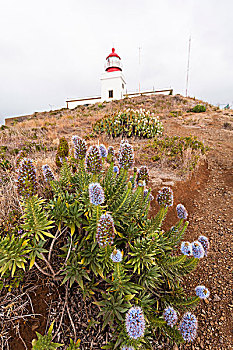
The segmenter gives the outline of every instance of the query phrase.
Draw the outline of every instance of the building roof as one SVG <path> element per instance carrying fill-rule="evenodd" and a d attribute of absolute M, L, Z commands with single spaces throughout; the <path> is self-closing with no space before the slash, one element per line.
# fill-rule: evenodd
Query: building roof
<path fill-rule="evenodd" d="M 112 52 L 107 56 L 106 60 L 110 57 L 116 57 L 120 59 L 121 59 L 119 55 L 115 52 L 115 48 L 112 48 Z"/>

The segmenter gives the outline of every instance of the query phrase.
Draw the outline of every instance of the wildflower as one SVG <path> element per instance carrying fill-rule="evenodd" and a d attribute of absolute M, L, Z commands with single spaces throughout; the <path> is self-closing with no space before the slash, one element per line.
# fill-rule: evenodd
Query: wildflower
<path fill-rule="evenodd" d="M 98 147 L 96 146 L 90 146 L 86 154 L 85 160 L 86 166 L 87 171 L 92 173 L 95 174 L 101 171 L 102 169 L 102 161 L 100 151 Z"/>
<path fill-rule="evenodd" d="M 36 177 L 36 169 L 31 159 L 27 158 L 25 158 L 21 160 L 18 172 L 18 177 L 16 181 L 19 195 L 22 196 L 26 197 L 30 197 L 36 194 L 38 185 Z"/>
<path fill-rule="evenodd" d="M 182 204 L 178 204 L 176 208 L 177 212 L 177 215 L 179 219 L 184 219 L 186 220 L 188 216 L 188 213 L 186 209 Z"/>
<path fill-rule="evenodd" d="M 195 288 L 196 294 L 199 298 L 204 299 L 208 298 L 210 294 L 209 290 L 205 287 L 206 286 L 201 285 L 199 286 L 198 286 Z"/>
<path fill-rule="evenodd" d="M 177 313 L 172 307 L 168 307 L 164 310 L 163 315 L 163 317 L 168 325 L 172 327 L 176 324 L 178 319 Z"/>
<path fill-rule="evenodd" d="M 120 250 L 114 249 L 114 250 L 111 255 L 110 257 L 112 261 L 116 263 L 117 262 L 121 262 L 122 260 L 122 252 Z"/>
<path fill-rule="evenodd" d="M 189 342 L 194 340 L 196 336 L 198 323 L 196 318 L 195 315 L 194 315 L 189 312 L 188 312 L 184 314 L 179 326 L 179 329 L 184 340 Z"/>
<path fill-rule="evenodd" d="M 55 179 L 54 175 L 49 165 L 45 164 L 47 165 L 43 165 L 42 168 L 43 174 L 46 182 L 49 182 Z"/>
<path fill-rule="evenodd" d="M 84 159 L 87 151 L 87 148 L 86 141 L 81 138 L 80 137 L 75 135 L 75 136 L 72 137 L 72 139 L 74 146 L 74 157 L 77 159 Z"/>
<path fill-rule="evenodd" d="M 127 169 L 131 168 L 134 162 L 134 156 L 133 147 L 126 141 L 122 142 L 121 141 L 118 158 L 120 168 Z"/>
<path fill-rule="evenodd" d="M 104 202 L 105 198 L 104 195 L 104 191 L 100 184 L 98 183 L 91 183 L 89 186 L 89 194 L 90 202 L 94 205 L 100 205 Z"/>
<path fill-rule="evenodd" d="M 108 213 L 104 213 L 106 214 L 102 214 L 99 220 L 97 227 L 96 239 L 99 245 L 103 247 L 107 245 L 107 244 L 112 245 L 114 240 L 115 235 L 115 231 L 114 222 L 112 216 Z"/>
<path fill-rule="evenodd" d="M 173 205 L 173 190 L 168 187 L 163 187 L 158 193 L 157 198 L 158 203 L 161 207 L 162 206 L 168 207 Z"/>
<path fill-rule="evenodd" d="M 192 253 L 194 257 L 195 258 L 199 258 L 197 259 L 203 258 L 205 253 L 204 249 L 202 245 L 199 241 L 194 241 L 192 244 Z"/>
<path fill-rule="evenodd" d="M 193 255 L 192 254 L 192 244 L 189 242 L 182 242 L 181 245 L 181 250 L 182 254 L 189 256 Z"/>
<path fill-rule="evenodd" d="M 141 180 L 145 181 L 146 184 L 148 184 L 149 178 L 149 172 L 147 167 L 145 166 L 141 166 L 138 171 L 137 176 L 137 180 L 136 178 L 137 183 Z"/>
<path fill-rule="evenodd" d="M 131 346 L 127 346 L 125 345 L 120 349 L 123 350 L 135 350 L 135 348 Z"/>
<path fill-rule="evenodd" d="M 113 169 L 114 173 L 118 174 L 119 172 L 119 167 L 118 166 L 114 166 Z"/>
<path fill-rule="evenodd" d="M 104 144 L 100 144 L 99 147 L 100 153 L 102 158 L 106 158 L 107 156 L 107 150 Z"/>
<path fill-rule="evenodd" d="M 209 241 L 207 237 L 205 236 L 200 236 L 199 235 L 198 240 L 202 245 L 205 253 L 205 256 L 207 256 L 207 254 L 209 247 Z"/>
<path fill-rule="evenodd" d="M 140 187 L 144 187 L 146 184 L 144 180 L 142 181 L 141 179 L 138 183 L 139 188 Z"/>
<path fill-rule="evenodd" d="M 145 321 L 143 312 L 141 308 L 139 307 L 131 307 L 128 311 L 126 315 L 125 324 L 126 322 L 126 329 L 129 337 L 135 339 L 136 339 L 143 336 L 144 335 L 145 327 Z"/>

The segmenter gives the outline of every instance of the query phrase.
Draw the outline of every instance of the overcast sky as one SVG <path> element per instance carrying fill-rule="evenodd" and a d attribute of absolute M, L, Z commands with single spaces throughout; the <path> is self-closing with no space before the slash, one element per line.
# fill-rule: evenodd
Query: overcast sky
<path fill-rule="evenodd" d="M 0 121 L 7 117 L 64 107 L 66 99 L 100 95 L 100 76 L 104 68 L 105 58 L 110 52 L 113 45 L 122 59 L 124 75 L 126 79 L 128 92 L 137 91 L 140 77 L 141 90 L 156 89 L 172 87 L 175 93 L 185 94 L 186 75 L 188 52 L 188 42 L 190 34 L 192 39 L 191 44 L 189 87 L 189 95 L 214 103 L 233 103 L 233 0 L 119 0 L 115 1 L 101 0 L 0 0 Z M 139 47 L 141 47 L 141 66 L 139 69 Z"/>

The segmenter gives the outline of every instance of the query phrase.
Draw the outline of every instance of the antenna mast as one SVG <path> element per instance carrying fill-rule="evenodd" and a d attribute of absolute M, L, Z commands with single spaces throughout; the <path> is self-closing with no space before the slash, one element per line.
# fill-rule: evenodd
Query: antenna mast
<path fill-rule="evenodd" d="M 140 76 L 141 62 L 141 47 L 139 47 L 139 94 L 140 92 Z"/>
<path fill-rule="evenodd" d="M 188 88 L 189 76 L 190 60 L 191 43 L 191 34 L 189 39 L 188 54 L 188 59 L 187 68 L 186 83 L 186 98 L 188 94 Z"/>

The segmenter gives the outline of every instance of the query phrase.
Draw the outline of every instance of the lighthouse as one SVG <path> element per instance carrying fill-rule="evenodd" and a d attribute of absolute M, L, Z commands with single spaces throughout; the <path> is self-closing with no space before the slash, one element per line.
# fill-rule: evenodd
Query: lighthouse
<path fill-rule="evenodd" d="M 102 74 L 101 79 L 101 102 L 105 101 L 118 100 L 123 98 L 126 93 L 126 84 L 125 79 L 122 72 L 122 67 L 121 60 L 120 56 L 116 53 L 114 48 L 112 48 L 112 52 L 107 56 L 105 66 L 105 72 Z"/>
<path fill-rule="evenodd" d="M 87 105 L 106 101 L 107 102 L 114 100 L 118 100 L 123 99 L 126 95 L 126 84 L 124 76 L 122 72 L 122 68 L 121 59 L 119 55 L 115 52 L 115 48 L 112 48 L 112 52 L 106 57 L 105 70 L 101 77 L 101 95 L 76 99 L 70 98 L 66 100 L 66 106 L 71 109 L 76 107 L 80 105 L 89 106 Z M 158 90 L 148 91 L 141 91 L 133 93 L 127 94 L 127 97 L 132 97 L 144 95 L 151 95 L 151 94 L 168 92 L 172 95 L 173 89 L 169 89 Z"/>

